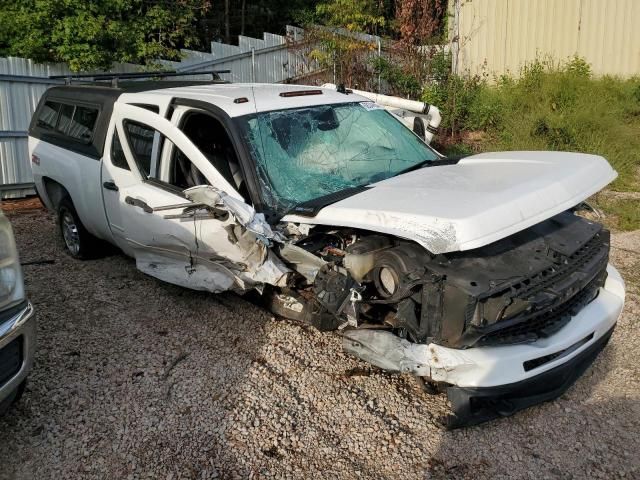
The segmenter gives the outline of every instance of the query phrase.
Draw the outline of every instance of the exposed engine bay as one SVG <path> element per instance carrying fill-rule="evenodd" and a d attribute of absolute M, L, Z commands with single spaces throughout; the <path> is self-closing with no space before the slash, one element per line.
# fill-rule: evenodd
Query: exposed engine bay
<path fill-rule="evenodd" d="M 458 349 L 480 346 L 516 344 L 530 342 L 552 335 L 568 322 L 581 308 L 596 297 L 605 280 L 609 253 L 609 232 L 600 225 L 570 213 L 565 212 L 502 240 L 474 250 L 433 255 L 416 243 L 395 237 L 349 229 L 314 227 L 304 234 L 294 227 L 288 236 L 291 241 L 274 250 L 296 274 L 290 277 L 287 287 L 274 291 L 271 297 L 271 307 L 278 314 L 308 322 L 322 330 L 351 328 L 366 329 L 384 329 L 413 343 L 435 344 Z"/>

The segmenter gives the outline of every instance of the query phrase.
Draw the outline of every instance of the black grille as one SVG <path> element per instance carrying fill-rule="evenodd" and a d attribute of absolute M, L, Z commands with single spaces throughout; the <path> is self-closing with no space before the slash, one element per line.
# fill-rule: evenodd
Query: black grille
<path fill-rule="evenodd" d="M 19 372 L 22 364 L 23 352 L 23 339 L 21 335 L 9 343 L 0 350 L 0 387 L 4 386 L 5 384 Z"/>
<path fill-rule="evenodd" d="M 478 344 L 483 345 L 515 344 L 534 341 L 540 338 L 548 337 L 559 330 L 571 320 L 585 305 L 589 303 L 597 296 L 599 289 L 603 284 L 606 277 L 606 271 L 603 271 L 592 280 L 588 285 L 567 301 L 555 307 L 549 309 L 524 321 L 494 331 L 481 338 Z"/>
<path fill-rule="evenodd" d="M 525 298 L 552 286 L 559 279 L 580 269 L 590 262 L 604 250 L 608 250 L 609 231 L 603 230 L 587 242 L 570 256 L 563 258 L 558 254 L 554 252 L 558 265 L 551 267 L 528 278 L 517 284 L 512 287 L 517 293 L 519 298 Z"/>
<path fill-rule="evenodd" d="M 478 341 L 477 345 L 499 345 L 531 342 L 551 335 L 559 330 L 587 304 L 596 297 L 599 289 L 605 282 L 609 247 L 609 231 L 602 230 L 569 256 L 564 257 L 552 251 L 556 264 L 548 269 L 531 276 L 512 286 L 510 292 L 516 293 L 518 298 L 528 299 L 543 291 L 556 291 L 558 285 L 575 272 L 582 271 L 591 279 L 582 289 L 566 301 L 538 313 L 523 315 L 521 319 L 507 318 L 493 325 Z"/>
<path fill-rule="evenodd" d="M 436 256 L 428 265 L 428 270 L 441 277 L 424 283 L 423 292 L 427 307 L 423 303 L 420 320 L 420 330 L 412 331 L 407 327 L 409 337 L 419 342 L 433 342 L 455 348 L 467 348 L 480 345 L 533 342 L 558 330 L 570 320 L 580 308 L 593 299 L 605 278 L 610 246 L 610 232 L 599 225 L 576 216 L 569 212 L 565 212 L 528 229 L 478 249 Z"/>

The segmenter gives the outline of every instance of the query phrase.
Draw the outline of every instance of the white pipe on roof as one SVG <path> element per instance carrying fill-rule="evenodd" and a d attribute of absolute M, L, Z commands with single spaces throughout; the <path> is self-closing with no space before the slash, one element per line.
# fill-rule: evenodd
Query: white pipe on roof
<path fill-rule="evenodd" d="M 423 137 L 426 142 L 430 143 L 437 130 L 442 120 L 440 112 L 438 108 L 427 103 L 413 100 L 404 99 L 399 97 L 379 94 L 371 92 L 354 89 L 349 89 L 350 92 L 367 98 L 379 105 L 384 107 L 399 118 L 405 125 L 416 133 Z M 336 84 L 326 83 L 321 87 L 337 90 Z M 423 120 L 426 116 L 429 122 L 424 126 Z M 407 111 L 418 115 L 406 115 Z"/>

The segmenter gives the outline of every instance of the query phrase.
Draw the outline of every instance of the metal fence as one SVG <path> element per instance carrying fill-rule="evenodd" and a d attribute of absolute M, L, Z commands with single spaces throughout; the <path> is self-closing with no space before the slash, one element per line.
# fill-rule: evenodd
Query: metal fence
<path fill-rule="evenodd" d="M 211 53 L 196 52 L 183 50 L 184 57 L 181 62 L 166 62 L 178 71 L 186 72 L 202 70 L 212 68 L 232 71 L 222 77 L 233 82 L 282 83 L 310 73 L 317 67 L 306 63 L 301 53 L 289 47 L 302 39 L 303 32 L 300 28 L 288 26 L 286 36 L 278 35 L 264 32 L 262 39 L 243 36 L 238 36 L 238 45 L 232 45 L 216 42 L 211 42 Z"/>

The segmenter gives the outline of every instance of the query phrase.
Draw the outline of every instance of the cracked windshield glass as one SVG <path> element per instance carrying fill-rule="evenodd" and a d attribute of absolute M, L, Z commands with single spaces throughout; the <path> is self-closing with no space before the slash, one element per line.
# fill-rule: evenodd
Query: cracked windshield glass
<path fill-rule="evenodd" d="M 242 119 L 245 135 L 255 162 L 265 200 L 276 208 L 285 210 L 299 204 L 350 188 L 367 185 L 393 176 L 406 169 L 423 162 L 438 159 L 437 155 L 422 141 L 388 112 L 371 102 L 326 105 L 260 113 Z"/>

